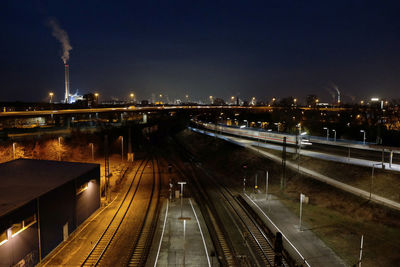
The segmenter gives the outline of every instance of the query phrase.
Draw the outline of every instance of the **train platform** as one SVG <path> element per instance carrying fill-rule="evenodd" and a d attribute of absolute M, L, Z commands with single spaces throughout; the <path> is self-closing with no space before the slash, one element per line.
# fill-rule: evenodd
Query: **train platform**
<path fill-rule="evenodd" d="M 273 232 L 282 232 L 284 248 L 300 262 L 302 262 L 304 266 L 323 266 L 327 267 L 346 266 L 344 262 L 328 247 L 305 225 L 303 223 L 300 230 L 299 217 L 287 209 L 277 198 L 269 194 L 267 199 L 266 194 L 242 194 L 242 196 L 268 227 Z"/>
<path fill-rule="evenodd" d="M 194 200 L 190 198 L 183 198 L 181 203 L 180 199 L 176 199 L 172 202 L 168 200 L 164 201 L 164 205 L 160 214 L 156 232 L 153 241 L 146 265 L 147 266 L 209 266 L 219 266 L 218 260 L 216 259 L 213 245 L 204 220 L 198 207 Z"/>

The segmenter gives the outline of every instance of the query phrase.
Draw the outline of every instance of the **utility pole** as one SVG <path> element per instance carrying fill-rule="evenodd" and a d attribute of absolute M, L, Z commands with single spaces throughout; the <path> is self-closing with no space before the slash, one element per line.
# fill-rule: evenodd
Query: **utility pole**
<path fill-rule="evenodd" d="M 257 193 L 258 185 L 257 181 L 258 179 L 258 173 L 256 173 L 255 176 L 255 186 L 254 187 L 255 193 Z"/>
<path fill-rule="evenodd" d="M 183 218 L 183 206 L 182 208 L 183 204 L 182 202 L 183 200 L 183 194 L 184 184 L 185 186 L 186 182 L 178 182 L 179 185 L 181 185 L 181 192 L 180 196 L 181 200 L 181 217 L 179 218 Z"/>
<path fill-rule="evenodd" d="M 266 173 L 266 190 L 265 188 L 266 192 L 266 201 L 268 198 L 268 186 L 269 174 L 267 170 Z"/>
<path fill-rule="evenodd" d="M 281 185 L 281 190 L 285 190 L 284 189 L 286 185 L 286 153 L 286 149 L 287 141 L 285 136 L 283 139 L 282 157 L 282 168 Z"/>
<path fill-rule="evenodd" d="M 109 187 L 108 189 L 109 183 L 109 163 L 108 146 L 108 135 L 105 135 L 104 140 L 104 147 L 105 165 L 105 193 L 106 203 L 108 199 L 108 195 Z"/>

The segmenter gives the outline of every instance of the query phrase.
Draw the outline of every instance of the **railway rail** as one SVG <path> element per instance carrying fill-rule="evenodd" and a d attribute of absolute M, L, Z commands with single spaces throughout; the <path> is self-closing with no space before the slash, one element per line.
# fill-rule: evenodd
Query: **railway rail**
<path fill-rule="evenodd" d="M 152 190 L 146 213 L 137 233 L 133 248 L 131 251 L 128 266 L 144 266 L 148 256 L 153 238 L 155 232 L 160 211 L 160 204 L 161 180 L 161 175 L 160 166 L 157 157 L 154 161 L 158 164 L 153 164 L 153 181 Z M 157 168 L 157 175 L 156 172 L 156 166 Z"/>
<path fill-rule="evenodd" d="M 239 225 L 241 225 L 242 231 L 246 232 L 247 239 L 255 254 L 255 256 L 261 266 L 275 266 L 275 254 L 273 242 L 274 236 L 264 230 L 265 226 L 260 226 L 249 211 L 246 210 L 249 208 L 242 204 L 239 198 L 232 193 L 226 186 L 216 181 L 202 168 L 196 164 L 193 163 L 194 159 L 194 156 L 184 148 L 181 146 L 182 154 L 186 154 L 186 158 L 190 159 L 192 163 L 190 163 L 192 171 L 191 176 L 194 177 L 194 182 L 201 180 L 197 178 L 196 170 L 201 171 L 204 175 L 201 177 L 208 177 L 206 182 L 203 178 L 203 183 L 205 182 L 212 185 L 213 187 L 218 189 L 230 213 L 235 215 Z M 287 263 L 289 262 L 293 264 L 293 260 L 282 257 L 282 266 L 291 266 Z M 201 194 L 206 194 L 204 188 L 206 185 L 197 184 L 196 187 Z"/>
<path fill-rule="evenodd" d="M 138 192 L 143 183 L 143 176 L 147 167 L 151 166 L 153 169 L 151 194 L 145 205 L 139 205 L 135 206 L 135 211 L 137 214 L 140 226 L 129 230 L 134 231 L 134 238 L 131 242 L 130 246 L 132 249 L 128 250 L 129 261 L 124 265 L 128 265 L 132 259 L 138 259 L 141 264 L 146 258 L 149 249 L 148 238 L 152 238 L 151 229 L 148 230 L 145 222 L 152 221 L 157 218 L 161 182 L 160 181 L 159 171 L 157 171 L 157 176 L 155 169 L 158 168 L 158 161 L 156 160 L 144 159 L 146 160 L 141 160 L 127 191 L 124 196 L 117 210 L 104 231 L 82 263 L 81 266 L 89 266 L 108 265 L 104 262 L 106 253 L 112 253 L 115 248 L 111 249 L 111 245 L 113 241 L 119 239 L 118 234 L 122 224 L 130 220 L 127 218 L 133 210 L 133 203 Z M 156 222 L 152 222 L 154 225 Z M 143 240 L 145 241 L 143 246 Z M 135 260 L 131 262 L 136 262 Z"/>

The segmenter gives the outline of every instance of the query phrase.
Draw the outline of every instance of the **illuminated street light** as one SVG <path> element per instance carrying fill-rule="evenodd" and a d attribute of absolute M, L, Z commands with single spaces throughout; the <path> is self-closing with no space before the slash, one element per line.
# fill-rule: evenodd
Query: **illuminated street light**
<path fill-rule="evenodd" d="M 95 97 L 96 103 L 98 104 L 99 93 L 95 93 L 94 95 Z"/>
<path fill-rule="evenodd" d="M 360 104 L 363 105 L 364 103 L 363 99 L 362 101 L 361 99 Z"/>
<path fill-rule="evenodd" d="M 130 98 L 132 103 L 133 102 L 135 95 L 134 93 L 130 93 Z"/>
<path fill-rule="evenodd" d="M 297 102 L 297 99 L 295 98 L 293 100 L 295 106 Z"/>
<path fill-rule="evenodd" d="M 327 137 L 326 137 L 328 141 L 329 139 L 329 129 L 326 127 L 322 128 L 327 131 Z"/>
<path fill-rule="evenodd" d="M 50 103 L 52 103 L 52 99 L 54 95 L 54 94 L 55 93 L 51 92 L 49 94 L 50 99 Z"/>
<path fill-rule="evenodd" d="M 209 96 L 210 102 L 212 105 L 213 103 L 213 96 Z"/>
<path fill-rule="evenodd" d="M 245 123 L 246 121 L 246 127 L 250 127 L 248 125 L 248 121 L 247 120 L 243 120 Z"/>
<path fill-rule="evenodd" d="M 335 129 L 331 130 L 334 132 L 334 142 L 336 142 L 336 130 Z"/>
<path fill-rule="evenodd" d="M 363 133 L 363 144 L 365 145 L 366 138 L 366 134 L 365 130 L 360 130 L 360 133 Z"/>

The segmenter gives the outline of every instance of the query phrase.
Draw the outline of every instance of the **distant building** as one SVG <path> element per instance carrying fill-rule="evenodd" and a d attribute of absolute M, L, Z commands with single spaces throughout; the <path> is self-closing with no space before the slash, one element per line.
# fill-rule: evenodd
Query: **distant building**
<path fill-rule="evenodd" d="M 39 262 L 64 240 L 95 211 L 100 207 L 100 166 L 96 164 L 79 163 L 23 159 L 19 159 L 0 164 L 0 266 L 34 266 Z"/>

